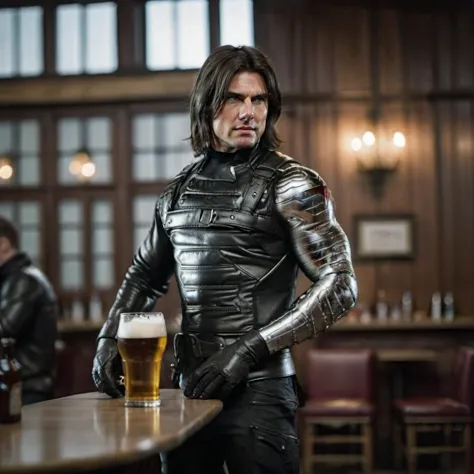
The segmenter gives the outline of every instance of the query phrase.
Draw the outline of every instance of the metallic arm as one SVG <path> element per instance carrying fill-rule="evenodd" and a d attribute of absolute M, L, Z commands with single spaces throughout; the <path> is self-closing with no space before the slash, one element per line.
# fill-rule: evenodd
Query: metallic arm
<path fill-rule="evenodd" d="M 260 330 L 271 354 L 315 336 L 328 328 L 344 315 L 355 305 L 357 298 L 357 285 L 351 261 L 351 251 L 347 237 L 335 218 L 332 200 L 329 191 L 321 177 L 313 171 L 293 162 L 284 170 L 275 187 L 275 200 L 278 211 L 288 225 L 292 250 L 298 260 L 300 268 L 314 284 L 295 301 L 286 313 Z"/>
<path fill-rule="evenodd" d="M 107 320 L 99 333 L 99 338 L 115 338 L 118 328 L 120 313 L 127 312 L 152 311 L 158 298 L 167 293 L 170 279 L 174 272 L 175 264 L 173 251 L 171 243 L 163 227 L 158 203 L 154 212 L 154 219 L 147 236 L 135 255 L 131 265 L 128 269 L 110 312 Z"/>

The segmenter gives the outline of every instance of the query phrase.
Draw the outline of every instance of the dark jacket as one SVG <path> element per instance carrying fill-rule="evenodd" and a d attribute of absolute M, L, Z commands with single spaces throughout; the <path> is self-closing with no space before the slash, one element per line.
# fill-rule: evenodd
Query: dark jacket
<path fill-rule="evenodd" d="M 273 358 L 249 374 L 251 378 L 279 377 L 293 375 L 294 370 L 289 347 L 327 329 L 355 304 L 356 282 L 351 262 L 348 240 L 335 218 L 328 188 L 318 174 L 282 154 L 257 148 L 249 153 L 244 150 L 235 154 L 210 152 L 201 160 L 184 169 L 166 188 L 157 203 L 154 220 L 147 237 L 135 255 L 106 323 L 98 337 L 116 338 L 120 313 L 128 311 L 152 311 L 158 298 L 167 292 L 169 279 L 175 272 L 182 305 L 182 332 L 197 345 L 196 338 L 200 341 L 198 350 L 186 350 L 204 358 L 219 347 L 231 344 L 251 330 L 267 331 Z M 297 274 L 299 268 L 314 282 L 311 288 L 295 301 Z"/>
<path fill-rule="evenodd" d="M 18 253 L 0 267 L 0 338 L 7 337 L 16 339 L 16 356 L 22 367 L 21 372 L 24 392 L 38 392 L 50 394 L 53 390 L 55 373 L 55 343 L 57 335 L 57 319 L 58 309 L 56 295 L 51 285 L 43 273 L 33 265 L 29 257 L 24 253 Z"/>

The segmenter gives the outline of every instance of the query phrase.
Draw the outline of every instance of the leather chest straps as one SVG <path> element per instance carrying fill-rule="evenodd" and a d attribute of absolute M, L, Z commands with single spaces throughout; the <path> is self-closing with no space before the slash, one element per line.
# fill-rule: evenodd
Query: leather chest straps
<path fill-rule="evenodd" d="M 256 166 L 251 180 L 243 193 L 242 200 L 238 209 L 227 210 L 223 209 L 191 209 L 169 210 L 166 214 L 163 224 L 166 230 L 181 228 L 196 228 L 209 227 L 215 225 L 225 225 L 281 235 L 281 229 L 271 216 L 259 215 L 254 212 L 258 203 L 267 189 L 269 184 L 280 168 L 286 161 L 272 151 L 268 151 Z"/>

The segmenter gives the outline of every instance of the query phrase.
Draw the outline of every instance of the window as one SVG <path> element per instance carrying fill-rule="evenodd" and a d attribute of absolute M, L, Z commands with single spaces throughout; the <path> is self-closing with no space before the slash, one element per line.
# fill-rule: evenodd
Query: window
<path fill-rule="evenodd" d="M 83 211 L 83 205 L 79 200 L 69 199 L 59 203 L 59 234 L 60 273 L 60 285 L 62 289 L 69 290 L 79 290 L 84 288 L 84 232 L 83 224 L 84 220 Z"/>
<path fill-rule="evenodd" d="M 199 68 L 209 54 L 209 23 L 208 4 L 207 0 L 155 0 L 146 2 L 146 63 L 148 68 L 152 70 L 183 69 Z"/>
<path fill-rule="evenodd" d="M 41 7 L 25 7 L 23 8 L 16 8 L 0 9 L 0 77 L 29 76 L 36 76 L 42 74 L 44 70 L 43 47 L 43 38 L 42 19 L 43 11 Z"/>
<path fill-rule="evenodd" d="M 72 185 L 79 184 L 85 181 L 92 183 L 108 183 L 112 181 L 111 160 L 112 125 L 110 117 L 92 117 L 84 119 L 76 117 L 61 118 L 58 122 L 58 180 L 60 184 L 67 185 Z M 80 151 L 85 151 L 89 155 L 92 162 L 95 166 L 95 171 L 91 176 L 73 172 L 70 164 Z"/>
<path fill-rule="evenodd" d="M 244 45 L 254 46 L 253 0 L 220 0 L 220 45 L 230 44 L 235 46 Z"/>
<path fill-rule="evenodd" d="M 190 134 L 189 114 L 185 113 L 174 113 L 172 114 L 147 114 L 135 116 L 133 120 L 133 179 L 140 182 L 161 180 L 165 181 L 171 179 L 178 173 L 194 158 L 189 143 L 186 139 Z"/>
<path fill-rule="evenodd" d="M 3 216 L 13 222 L 18 228 L 20 240 L 20 250 L 26 252 L 37 266 L 42 268 L 41 235 L 41 203 L 34 201 L 25 201 L 21 202 L 0 202 L 0 216 Z"/>
<path fill-rule="evenodd" d="M 86 289 L 86 282 L 91 282 L 91 290 L 107 290 L 114 286 L 114 241 L 113 237 L 114 229 L 113 207 L 111 199 L 93 199 L 88 203 L 78 199 L 65 199 L 59 202 L 59 213 L 60 271 L 60 285 L 63 290 L 72 291 L 80 291 Z M 91 231 L 86 235 L 84 221 L 89 222 Z M 88 247 L 91 253 L 86 255 Z M 86 245 L 86 239 L 90 246 Z"/>
<path fill-rule="evenodd" d="M 111 200 L 96 200 L 92 202 L 92 280 L 95 289 L 108 289 L 114 286 L 114 252 L 113 229 L 113 210 Z"/>
<path fill-rule="evenodd" d="M 88 74 L 109 73 L 116 70 L 118 61 L 117 52 L 117 15 L 115 2 L 104 2 L 85 5 L 77 4 L 61 5 L 57 7 L 57 23 L 56 46 L 57 51 L 56 62 L 57 72 L 62 75 L 88 73 Z"/>
<path fill-rule="evenodd" d="M 158 195 L 137 195 L 133 201 L 133 214 L 134 250 L 138 249 L 144 240 L 153 222 L 156 203 L 158 199 Z"/>
<path fill-rule="evenodd" d="M 34 186 L 40 184 L 40 127 L 37 120 L 23 120 L 18 122 L 8 121 L 0 121 L 0 157 L 7 157 L 11 160 L 13 169 L 13 174 L 9 180 L 0 180 L 0 186 L 16 185 L 19 186 Z"/>

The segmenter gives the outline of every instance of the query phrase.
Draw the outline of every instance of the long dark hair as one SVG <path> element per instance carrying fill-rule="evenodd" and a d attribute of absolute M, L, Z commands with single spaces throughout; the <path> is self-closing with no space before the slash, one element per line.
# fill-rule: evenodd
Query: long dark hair
<path fill-rule="evenodd" d="M 190 96 L 191 144 L 195 157 L 203 154 L 211 145 L 214 136 L 212 125 L 213 120 L 222 107 L 231 82 L 234 75 L 240 72 L 254 72 L 261 75 L 266 85 L 268 97 L 268 111 L 265 130 L 260 140 L 261 144 L 270 149 L 276 149 L 281 143 L 275 125 L 281 113 L 281 94 L 273 67 L 266 55 L 256 48 L 247 46 L 237 47 L 226 45 L 214 50 L 204 63 L 199 72 Z"/>

